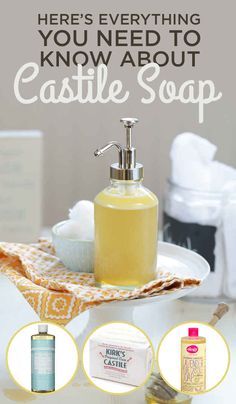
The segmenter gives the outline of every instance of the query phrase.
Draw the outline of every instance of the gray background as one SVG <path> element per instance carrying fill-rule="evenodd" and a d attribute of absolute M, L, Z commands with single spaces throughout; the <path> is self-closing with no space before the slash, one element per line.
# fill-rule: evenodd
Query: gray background
<path fill-rule="evenodd" d="M 40 129 L 45 133 L 43 186 L 44 192 L 44 225 L 50 225 L 64 218 L 69 207 L 79 199 L 93 199 L 96 194 L 108 184 L 109 164 L 117 159 L 116 153 L 112 152 L 101 160 L 96 160 L 93 156 L 94 149 L 108 140 L 117 139 L 123 142 L 124 134 L 118 119 L 123 116 L 135 116 L 141 119 L 135 131 L 135 144 L 138 150 L 138 160 L 145 165 L 145 185 L 154 191 L 162 201 L 166 178 L 170 172 L 169 153 L 170 145 L 176 134 L 185 131 L 190 131 L 200 134 L 216 144 L 218 148 L 217 158 L 228 164 L 235 165 L 236 142 L 235 137 L 235 95 L 234 24 L 234 10 L 233 1 L 222 2 L 198 0 L 198 2 L 186 0 L 177 2 L 152 0 L 147 3 L 139 1 L 124 1 L 114 2 L 103 0 L 98 2 L 81 0 L 80 2 L 73 0 L 66 3 L 56 0 L 37 3 L 24 0 L 20 2 L 9 0 L 4 5 L 4 10 L 1 14 L 1 48 L 0 129 Z M 136 76 L 138 68 L 127 67 L 123 68 L 118 67 L 118 62 L 126 48 L 120 48 L 115 51 L 109 69 L 111 79 L 121 79 L 131 92 L 131 96 L 125 104 L 80 104 L 75 102 L 70 104 L 46 105 L 39 102 L 28 106 L 20 104 L 15 98 L 13 90 L 13 81 L 16 73 L 20 66 L 31 61 L 39 62 L 39 51 L 43 46 L 37 31 L 37 13 L 54 12 L 96 13 L 101 12 L 147 13 L 194 12 L 201 14 L 201 24 L 195 28 L 201 32 L 202 38 L 200 46 L 201 53 L 197 68 L 192 68 L 187 64 L 182 68 L 162 67 L 160 78 L 156 81 L 156 89 L 162 80 L 173 80 L 180 84 L 187 79 L 210 79 L 214 81 L 218 91 L 222 91 L 223 96 L 221 100 L 206 107 L 205 124 L 198 124 L 196 106 L 177 103 L 165 105 L 158 100 L 146 106 L 140 102 L 141 90 L 137 87 Z M 50 79 L 60 80 L 75 73 L 75 67 L 55 69 L 49 67 L 41 70 L 39 79 L 29 85 L 31 94 L 37 94 L 40 83 Z M 163 35 L 167 28 L 155 27 L 163 34 L 161 50 L 170 50 L 169 36 Z M 86 27 L 90 31 L 95 30 L 96 24 Z M 96 51 L 96 47 L 92 44 L 89 49 Z M 133 48 L 133 54 L 142 48 Z"/>

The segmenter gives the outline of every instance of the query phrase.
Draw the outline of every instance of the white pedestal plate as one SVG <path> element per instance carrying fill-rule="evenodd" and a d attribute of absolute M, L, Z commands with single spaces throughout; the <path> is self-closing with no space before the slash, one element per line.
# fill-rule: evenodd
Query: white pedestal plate
<path fill-rule="evenodd" d="M 156 321 L 160 321 L 164 315 L 164 308 L 166 303 L 184 296 L 192 292 L 195 288 L 185 288 L 178 290 L 168 292 L 162 295 L 133 300 L 119 301 L 101 304 L 101 305 L 90 310 L 89 311 L 89 318 L 85 329 L 81 332 L 79 325 L 79 317 L 72 320 L 67 327 L 73 334 L 77 336 L 79 346 L 81 346 L 87 336 L 97 327 L 108 322 L 115 321 L 123 321 L 135 324 L 135 312 L 145 305 L 157 305 Z M 199 278 L 203 283 L 210 271 L 209 264 L 199 255 L 194 252 L 175 245 L 163 242 L 158 242 L 158 268 L 162 268 L 166 271 L 173 273 L 178 277 L 183 278 Z M 155 326 L 153 323 L 153 330 L 149 330 L 151 340 L 154 333 L 155 336 Z M 159 304 L 161 304 L 160 308 L 158 309 Z"/>

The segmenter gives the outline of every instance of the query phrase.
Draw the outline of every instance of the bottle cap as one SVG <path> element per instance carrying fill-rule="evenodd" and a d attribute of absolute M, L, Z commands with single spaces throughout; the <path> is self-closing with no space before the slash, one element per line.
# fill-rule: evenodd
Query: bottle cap
<path fill-rule="evenodd" d="M 198 337 L 199 333 L 199 329 L 197 328 L 189 328 L 188 331 L 188 336 L 191 337 Z"/>
<path fill-rule="evenodd" d="M 42 324 L 38 325 L 38 332 L 41 333 L 47 333 L 48 331 L 48 325 L 46 324 Z"/>
<path fill-rule="evenodd" d="M 112 147 L 116 147 L 118 151 L 119 161 L 118 163 L 115 163 L 110 166 L 110 178 L 117 180 L 143 180 L 143 165 L 136 162 L 136 148 L 133 147 L 132 142 L 132 129 L 134 125 L 139 121 L 135 118 L 121 118 L 120 120 L 123 124 L 125 128 L 126 134 L 126 145 L 124 146 L 116 141 L 111 141 L 104 146 L 96 150 L 93 154 L 97 157 L 103 155 L 106 151 L 111 149 Z"/>

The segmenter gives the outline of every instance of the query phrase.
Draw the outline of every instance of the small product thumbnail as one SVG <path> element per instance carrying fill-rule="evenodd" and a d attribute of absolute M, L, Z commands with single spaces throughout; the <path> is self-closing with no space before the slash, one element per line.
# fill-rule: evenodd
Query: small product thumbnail
<path fill-rule="evenodd" d="M 52 394 L 65 387 L 69 384 L 76 375 L 78 367 L 78 348 L 75 339 L 65 328 L 51 322 L 36 322 L 28 324 L 17 331 L 11 338 L 8 344 L 6 358 L 8 370 L 14 382 L 21 388 L 31 393 L 32 399 L 37 395 L 43 395 Z"/>
<path fill-rule="evenodd" d="M 226 377 L 229 368 L 230 360 L 230 352 L 227 342 L 224 337 L 215 326 L 221 316 L 216 321 L 214 315 L 209 323 L 196 322 L 182 323 L 169 330 L 163 337 L 158 347 L 157 356 L 157 362 L 160 375 L 164 382 L 174 390 L 187 396 L 192 396 L 206 393 L 220 385 Z M 222 305 L 218 305 L 217 314 L 221 309 Z M 223 304 L 223 313 L 225 308 Z"/>
<path fill-rule="evenodd" d="M 142 385 L 148 378 L 152 369 L 153 361 L 153 349 L 149 340 L 143 332 L 130 324 L 124 323 L 109 323 L 99 328 L 90 336 L 85 345 L 83 358 L 85 371 L 90 380 L 98 387 L 108 392 L 118 393 L 127 392 Z"/>

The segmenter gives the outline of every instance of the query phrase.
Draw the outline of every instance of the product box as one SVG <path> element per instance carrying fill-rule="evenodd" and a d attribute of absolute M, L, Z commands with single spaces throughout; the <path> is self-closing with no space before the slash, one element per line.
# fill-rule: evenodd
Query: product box
<path fill-rule="evenodd" d="M 151 368 L 153 356 L 151 347 L 147 339 L 140 337 L 139 333 L 125 333 L 119 334 L 116 329 L 114 332 L 105 332 L 98 335 L 94 335 L 90 340 L 90 373 L 91 377 L 94 377 L 135 386 L 141 385 L 145 380 Z"/>
<path fill-rule="evenodd" d="M 25 243 L 37 241 L 41 230 L 42 190 L 42 140 L 43 136 L 40 131 L 32 131 L 26 130 L 24 131 L 0 131 L 0 240 L 8 242 L 20 242 Z"/>

